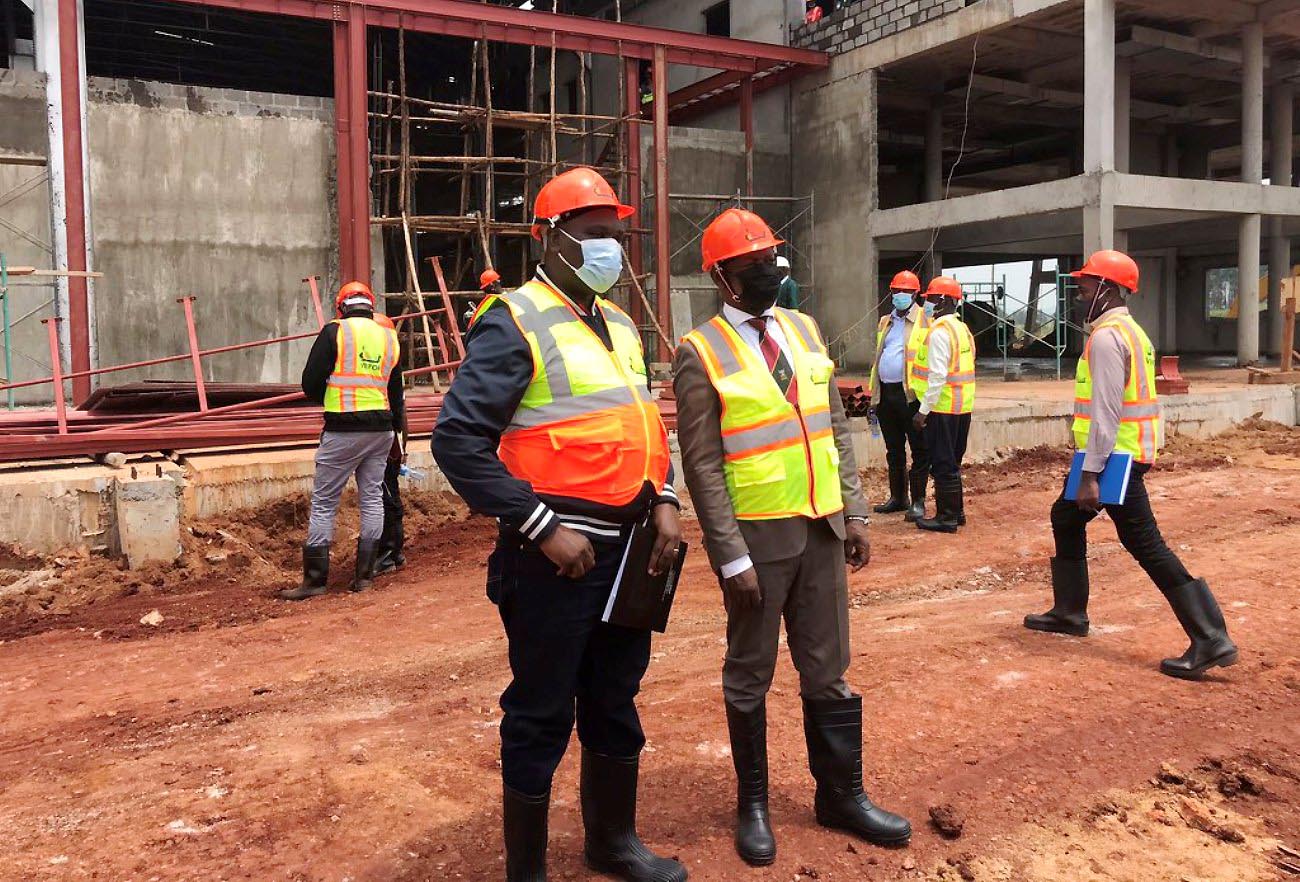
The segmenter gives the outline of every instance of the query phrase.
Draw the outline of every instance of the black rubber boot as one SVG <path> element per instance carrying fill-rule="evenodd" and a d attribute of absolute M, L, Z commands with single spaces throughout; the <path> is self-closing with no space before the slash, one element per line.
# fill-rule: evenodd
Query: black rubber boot
<path fill-rule="evenodd" d="M 546 857 L 548 837 L 548 816 L 550 796 L 549 791 L 539 796 L 527 796 L 503 786 L 503 821 L 506 856 L 506 882 L 546 882 Z"/>
<path fill-rule="evenodd" d="M 685 882 L 688 870 L 678 861 L 657 856 L 646 847 L 636 832 L 636 804 L 639 761 L 637 757 L 625 758 L 608 757 L 583 749 L 580 778 L 581 806 L 585 830 L 585 861 L 591 869 L 630 882 Z"/>
<path fill-rule="evenodd" d="M 768 866 L 776 859 L 776 843 L 770 824 L 768 805 L 768 778 L 765 703 L 747 714 L 727 703 L 726 710 L 733 760 L 737 776 L 737 823 L 735 842 L 738 853 L 743 860 L 752 866 Z"/>
<path fill-rule="evenodd" d="M 912 826 L 906 819 L 874 805 L 864 792 L 862 780 L 862 721 L 861 696 L 855 695 L 845 699 L 803 700 L 805 733 L 811 770 L 816 782 L 815 810 L 818 823 L 825 827 L 850 831 L 874 844 L 885 846 L 902 846 L 910 840 Z"/>
<path fill-rule="evenodd" d="M 906 474 L 904 469 L 891 466 L 889 472 L 890 498 L 884 503 L 874 506 L 874 512 L 881 514 L 895 513 L 906 511 L 909 507 Z"/>
<path fill-rule="evenodd" d="M 1088 635 L 1089 623 L 1087 612 L 1089 596 L 1089 580 L 1087 560 L 1070 560 L 1053 557 L 1051 561 L 1051 572 L 1054 606 L 1044 614 L 1031 614 L 1024 617 L 1024 626 L 1029 629 L 1082 637 Z"/>
<path fill-rule="evenodd" d="M 372 587 L 378 552 L 378 543 L 374 541 L 359 540 L 357 547 L 355 577 L 350 589 L 353 592 L 360 592 Z"/>
<path fill-rule="evenodd" d="M 924 471 L 918 473 L 914 471 L 910 476 L 910 483 L 911 505 L 904 517 L 905 522 L 913 522 L 926 516 L 926 491 L 928 476 Z"/>
<path fill-rule="evenodd" d="M 918 518 L 915 522 L 918 528 L 933 532 L 956 533 L 960 525 L 962 494 L 960 479 L 947 478 L 935 481 L 935 493 L 936 513 L 933 518 Z"/>
<path fill-rule="evenodd" d="M 321 595 L 327 592 L 330 545 L 303 545 L 303 580 L 299 587 L 279 591 L 279 597 L 286 600 L 295 601 Z"/>
<path fill-rule="evenodd" d="M 1161 660 L 1160 671 L 1166 675 L 1183 679 L 1199 679 L 1208 668 L 1216 666 L 1225 667 L 1238 663 L 1238 649 L 1228 636 L 1224 617 L 1217 602 L 1204 579 L 1196 579 L 1165 593 L 1178 619 L 1192 641 L 1183 656 Z"/>
<path fill-rule="evenodd" d="M 404 543 L 404 529 L 401 522 L 394 523 L 386 520 L 384 532 L 380 539 L 378 555 L 376 561 L 374 575 L 379 576 L 400 569 L 406 561 L 403 551 Z"/>

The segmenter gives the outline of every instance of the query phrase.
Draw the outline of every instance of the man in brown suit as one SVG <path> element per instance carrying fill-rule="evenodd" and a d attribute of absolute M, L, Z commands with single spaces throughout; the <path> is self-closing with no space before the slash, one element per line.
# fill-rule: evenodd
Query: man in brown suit
<path fill-rule="evenodd" d="M 810 766 L 817 783 L 815 806 L 819 824 L 851 831 L 876 844 L 904 845 L 912 832 L 907 820 L 873 805 L 862 790 L 862 701 L 843 680 L 849 661 L 846 559 L 856 572 L 868 563 L 867 511 L 846 419 L 820 333 L 810 316 L 773 306 L 782 279 L 775 263 L 776 238 L 758 215 L 732 208 L 712 222 L 703 237 L 704 269 L 713 277 L 723 302 L 721 314 L 688 335 L 676 352 L 675 373 L 679 439 L 685 475 L 703 531 L 706 550 L 721 583 L 728 619 L 728 649 L 723 671 L 723 689 L 738 786 L 737 851 L 750 865 L 773 863 L 777 850 L 768 817 L 765 697 L 774 674 L 782 617 L 800 682 Z"/>

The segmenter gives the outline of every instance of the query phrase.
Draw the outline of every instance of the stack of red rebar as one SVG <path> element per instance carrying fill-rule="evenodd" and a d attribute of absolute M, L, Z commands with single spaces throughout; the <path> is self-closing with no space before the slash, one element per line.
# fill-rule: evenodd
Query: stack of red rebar
<path fill-rule="evenodd" d="M 849 379 L 837 379 L 837 386 L 843 402 L 846 414 L 851 417 L 867 417 L 871 403 L 870 390 L 861 381 Z"/>

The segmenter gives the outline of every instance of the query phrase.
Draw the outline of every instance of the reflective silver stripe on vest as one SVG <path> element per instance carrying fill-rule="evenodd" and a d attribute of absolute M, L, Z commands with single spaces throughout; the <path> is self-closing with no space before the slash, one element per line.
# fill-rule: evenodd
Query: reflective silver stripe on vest
<path fill-rule="evenodd" d="M 821 352 L 820 342 L 812 336 L 813 332 L 811 327 L 805 325 L 806 317 L 796 312 L 778 307 L 776 312 L 784 316 L 795 329 L 804 344 L 806 350 L 812 352 Z"/>
<path fill-rule="evenodd" d="M 729 375 L 740 372 L 742 367 L 733 352 L 723 331 L 717 327 L 713 320 L 696 329 L 693 333 L 697 334 L 704 339 L 721 369 L 723 376 Z"/>
<path fill-rule="evenodd" d="M 344 372 L 351 372 L 355 370 L 356 360 L 356 348 L 355 337 L 352 327 L 347 319 L 343 319 L 339 323 L 341 334 L 341 364 Z"/>
<path fill-rule="evenodd" d="M 336 376 L 331 377 L 328 381 L 328 385 L 340 388 L 363 388 L 386 389 L 388 380 L 380 377 L 362 376 Z"/>
<path fill-rule="evenodd" d="M 613 408 L 633 405 L 644 399 L 639 393 L 625 386 L 621 386 L 580 396 L 569 396 L 535 408 L 518 408 L 510 424 L 513 429 L 531 428 L 570 419 Z"/>
<path fill-rule="evenodd" d="M 832 427 L 832 419 L 829 410 L 805 415 L 804 422 L 809 432 L 814 433 L 831 429 Z"/>
<path fill-rule="evenodd" d="M 1123 403 L 1121 410 L 1121 421 L 1152 418 L 1160 415 L 1160 405 L 1156 403 L 1136 403 Z M 1091 419 L 1093 411 L 1092 402 L 1080 402 L 1076 401 L 1074 411 L 1076 417 Z"/>
<path fill-rule="evenodd" d="M 787 419 L 777 423 L 746 430 L 723 436 L 724 451 L 729 454 L 738 455 L 761 448 L 785 442 L 792 442 L 802 438 L 803 432 L 797 416 L 792 415 Z"/>
<path fill-rule="evenodd" d="M 607 322 L 613 322 L 620 325 L 629 331 L 635 336 L 639 338 L 640 332 L 634 323 L 620 310 L 610 304 L 598 306 L 605 318 Z"/>
<path fill-rule="evenodd" d="M 542 369 L 546 376 L 552 398 L 566 397 L 573 394 L 568 374 L 551 329 L 561 324 L 578 321 L 568 307 L 562 304 L 542 311 L 524 295 L 502 294 L 501 298 L 516 312 L 515 317 L 524 332 L 534 334 L 543 363 Z"/>
<path fill-rule="evenodd" d="M 976 377 L 975 371 L 965 373 L 948 373 L 946 383 L 967 383 L 975 381 Z"/>

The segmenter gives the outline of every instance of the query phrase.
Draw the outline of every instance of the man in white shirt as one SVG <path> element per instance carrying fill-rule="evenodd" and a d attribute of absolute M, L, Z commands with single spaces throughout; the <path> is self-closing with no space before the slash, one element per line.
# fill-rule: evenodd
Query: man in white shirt
<path fill-rule="evenodd" d="M 792 659 L 799 673 L 810 765 L 817 784 L 815 807 L 819 824 L 852 832 L 876 844 L 903 844 L 912 834 L 908 821 L 873 805 L 862 789 L 862 703 L 845 681 L 849 652 L 846 562 L 856 571 L 868 563 L 867 509 L 853 453 L 851 436 L 820 331 L 808 315 L 774 306 L 782 277 L 774 259 L 778 241 L 761 217 L 732 208 L 712 222 L 703 236 L 704 268 L 716 283 L 723 304 L 719 315 L 686 336 L 674 359 L 679 438 L 683 467 L 711 563 L 719 578 L 727 613 L 727 652 L 722 681 L 738 787 L 736 845 L 741 858 L 753 865 L 771 865 L 777 853 L 767 802 L 766 697 L 774 671 L 784 618 Z"/>
<path fill-rule="evenodd" d="M 876 346 L 869 386 L 873 411 L 885 443 L 891 496 L 887 501 L 874 507 L 876 513 L 886 514 L 906 511 L 905 520 L 911 522 L 925 516 L 925 500 L 929 471 L 929 460 L 922 432 L 914 426 L 913 419 L 919 408 L 919 401 L 909 382 L 916 351 L 928 327 L 928 321 L 919 302 L 921 289 L 919 277 L 905 269 L 895 275 L 890 284 L 891 310 L 881 318 L 877 329 Z M 910 473 L 907 467 L 907 449 L 910 445 L 912 457 Z"/>

